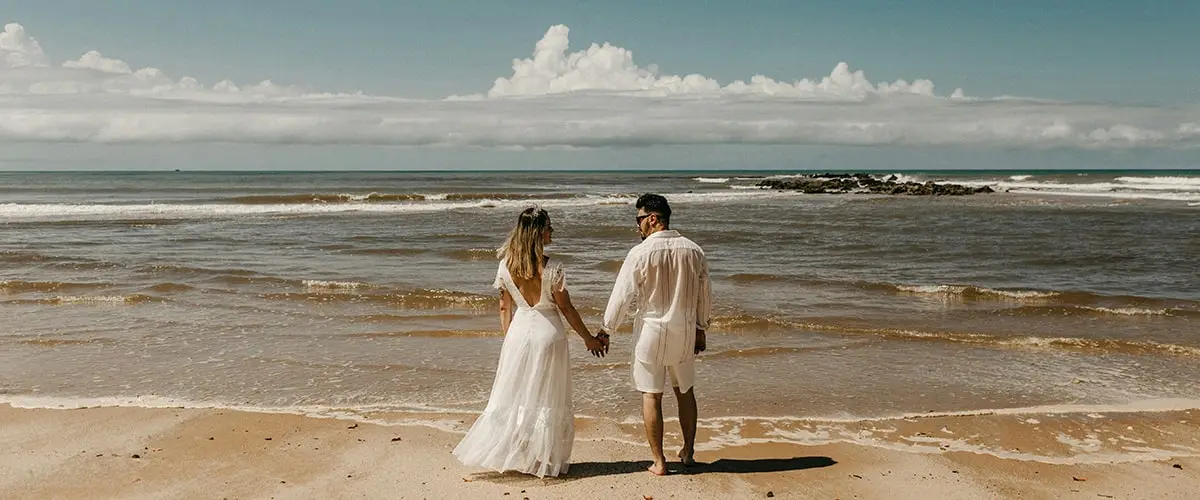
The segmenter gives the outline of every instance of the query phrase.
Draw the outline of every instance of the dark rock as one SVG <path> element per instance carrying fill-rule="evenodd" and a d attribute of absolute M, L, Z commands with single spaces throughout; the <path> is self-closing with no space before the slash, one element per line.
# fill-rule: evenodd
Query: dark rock
<path fill-rule="evenodd" d="M 766 495 L 767 498 L 774 498 L 775 495 L 774 495 L 773 491 L 768 491 Z"/>
<path fill-rule="evenodd" d="M 975 187 L 931 181 L 922 183 L 910 182 L 897 182 L 898 178 L 894 175 L 882 180 L 865 173 L 847 174 L 824 173 L 785 179 L 764 179 L 756 185 L 761 189 L 768 189 L 780 191 L 798 191 L 807 194 L 846 194 L 850 193 L 921 196 L 960 196 L 995 192 L 990 186 Z"/>
<path fill-rule="evenodd" d="M 1181 464 L 1175 464 L 1171 467 L 1182 470 L 1183 468 Z"/>
<path fill-rule="evenodd" d="M 134 454 L 130 457 L 132 458 L 135 459 L 139 459 L 142 457 L 138 454 Z"/>

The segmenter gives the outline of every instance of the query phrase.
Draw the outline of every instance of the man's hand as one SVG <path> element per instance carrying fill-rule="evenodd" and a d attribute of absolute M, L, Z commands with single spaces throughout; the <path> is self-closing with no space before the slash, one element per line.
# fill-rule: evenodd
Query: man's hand
<path fill-rule="evenodd" d="M 606 353 L 607 349 L 603 341 L 597 336 L 593 337 L 589 337 L 584 340 L 587 348 L 592 355 L 598 357 L 603 357 Z"/>
<path fill-rule="evenodd" d="M 696 329 L 695 336 L 695 340 L 694 353 L 698 355 L 698 354 L 706 350 L 706 334 L 705 330 Z"/>
<path fill-rule="evenodd" d="M 602 343 L 603 347 L 603 354 L 607 354 L 609 350 L 610 344 L 610 336 L 602 330 L 597 333 L 596 338 Z"/>

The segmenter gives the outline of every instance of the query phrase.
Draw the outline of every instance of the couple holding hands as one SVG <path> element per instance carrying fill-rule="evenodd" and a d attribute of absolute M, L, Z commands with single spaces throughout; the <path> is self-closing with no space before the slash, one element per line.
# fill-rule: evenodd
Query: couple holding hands
<path fill-rule="evenodd" d="M 563 319 L 582 337 L 588 350 L 598 358 L 608 354 L 610 334 L 633 313 L 634 355 L 631 362 L 633 385 L 641 392 L 645 432 L 654 460 L 648 471 L 660 476 L 667 473 L 663 444 L 662 396 L 669 382 L 678 399 L 684 442 L 678 456 L 685 466 L 693 463 L 698 408 L 693 390 L 695 355 L 704 350 L 711 305 L 711 289 L 706 258 L 701 247 L 670 228 L 671 210 L 665 197 L 648 193 L 637 200 L 635 220 L 642 242 L 630 250 L 622 266 L 604 315 L 602 329 L 593 337 L 572 304 L 561 263 L 544 255 L 544 246 L 552 241 L 553 228 L 547 211 L 536 208 L 525 209 L 499 252 L 501 260 L 494 285 L 501 293 L 500 319 L 505 336 L 488 405 L 453 452 L 463 464 L 501 471 L 516 471 L 541 477 L 567 474 L 574 436 L 574 424 L 567 334 Z"/>

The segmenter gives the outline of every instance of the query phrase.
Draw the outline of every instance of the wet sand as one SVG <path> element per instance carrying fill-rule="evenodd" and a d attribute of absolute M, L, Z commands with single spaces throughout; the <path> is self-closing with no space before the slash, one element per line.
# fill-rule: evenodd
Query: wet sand
<path fill-rule="evenodd" d="M 704 430 L 697 458 L 705 464 L 686 470 L 672 463 L 674 474 L 659 479 L 645 472 L 646 448 L 637 442 L 637 426 L 581 418 L 570 474 L 563 478 L 541 479 L 515 474 L 497 474 L 462 467 L 450 454 L 461 434 L 434 427 L 460 416 L 422 416 L 430 425 L 386 425 L 337 419 L 213 409 L 126 408 L 21 409 L 0 404 L 0 491 L 6 499 L 93 498 L 640 498 L 1192 498 L 1200 488 L 1200 458 L 1189 452 L 1168 458 L 1105 462 L 1093 443 L 1035 438 L 1057 434 L 1040 421 L 1036 431 L 1027 418 L 991 415 L 915 418 L 870 423 L 871 427 L 899 433 L 894 446 L 858 444 L 835 436 L 828 444 L 803 445 L 756 441 L 749 431 L 739 443 L 720 446 L 718 429 Z M 1121 435 L 1150 449 L 1169 448 L 1171 444 L 1192 448 L 1200 439 L 1200 410 L 1093 416 L 1101 445 L 1108 442 L 1106 429 L 1134 429 Z M 948 430 L 1004 443 L 1014 458 L 957 449 L 953 441 L 938 443 Z M 1022 459 L 1022 452 L 1052 456 L 1054 446 L 1079 446 L 1093 451 L 1079 464 L 1064 451 L 1061 463 Z"/>

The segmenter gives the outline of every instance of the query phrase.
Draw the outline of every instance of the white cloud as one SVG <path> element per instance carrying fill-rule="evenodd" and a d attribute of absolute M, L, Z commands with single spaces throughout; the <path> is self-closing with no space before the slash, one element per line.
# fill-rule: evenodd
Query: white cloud
<path fill-rule="evenodd" d="M 1109 149 L 1146 148 L 1190 149 L 1200 146 L 1200 112 L 1195 108 L 1087 104 L 1026 99 L 967 97 L 961 88 L 940 97 L 929 79 L 872 83 L 863 72 L 839 62 L 827 77 L 786 82 L 760 76 L 725 84 L 701 75 L 661 75 L 655 66 L 638 66 L 628 50 L 605 43 L 569 53 L 566 26 L 553 26 L 537 44 L 531 58 L 514 60 L 512 76 L 497 79 L 488 93 L 440 100 L 418 100 L 356 94 L 320 94 L 267 81 L 245 86 L 226 80 L 209 85 L 187 76 L 173 78 L 154 68 L 137 68 L 93 51 L 57 67 L 48 64 L 38 45 L 18 24 L 5 27 L 2 49 L 8 69 L 0 70 L 0 142 L 180 143 L 203 142 L 483 147 L 508 149 L 614 147 L 703 144 L 747 144 L 969 146 L 1033 149 L 1054 148 Z"/>
<path fill-rule="evenodd" d="M 23 26 L 16 23 L 9 23 L 4 26 L 4 30 L 0 34 L 0 58 L 3 62 L 5 67 L 14 68 L 45 65 L 45 55 L 39 43 L 33 38 L 28 36 Z"/>
<path fill-rule="evenodd" d="M 23 97 L 22 101 L 36 101 L 35 96 L 104 94 L 111 98 L 118 96 L 128 96 L 149 99 L 168 99 L 191 101 L 234 103 L 284 97 L 299 97 L 305 93 L 295 87 L 277 85 L 268 80 L 258 84 L 241 87 L 226 79 L 208 87 L 189 75 L 174 80 L 157 68 L 148 67 L 135 70 L 125 61 L 107 57 L 95 50 L 89 51 L 77 59 L 63 62 L 60 69 L 49 66 L 38 42 L 28 35 L 20 24 L 10 23 L 0 35 L 0 55 L 4 56 L 9 70 L 0 73 L 0 96 Z M 76 113 L 88 113 L 90 101 L 80 100 Z"/>
<path fill-rule="evenodd" d="M 536 45 L 532 58 L 513 60 L 513 77 L 496 79 L 488 97 L 531 96 L 566 93 L 588 90 L 621 91 L 660 91 L 668 93 L 715 92 L 721 88 L 717 82 L 699 75 L 658 77 L 655 67 L 641 68 L 634 64 L 631 51 L 608 44 L 594 45 L 584 51 L 567 54 L 569 29 L 561 24 L 550 28 Z"/>
<path fill-rule="evenodd" d="M 804 79 L 790 83 L 777 81 L 762 75 L 753 76 L 748 83 L 739 80 L 722 87 L 716 80 L 696 74 L 659 76 L 656 66 L 641 68 L 634 63 L 632 52 L 606 43 L 602 45 L 594 44 L 584 51 L 568 53 L 569 27 L 556 24 L 536 44 L 532 58 L 514 60 L 512 77 L 498 78 L 488 93 L 488 97 L 537 96 L 587 91 L 606 91 L 663 96 L 683 94 L 745 94 L 817 99 L 849 99 L 860 100 L 870 95 L 909 94 L 932 96 L 934 87 L 931 81 L 923 79 L 910 83 L 904 80 L 872 84 L 862 71 L 851 71 L 847 63 L 838 63 L 831 74 L 818 81 Z M 960 88 L 955 97 L 963 97 Z"/>
<path fill-rule="evenodd" d="M 68 61 L 63 64 L 63 67 L 69 68 L 92 69 L 107 73 L 124 74 L 129 74 L 133 72 L 128 64 L 120 60 L 107 58 L 97 51 L 93 50 L 86 53 L 75 61 Z"/>

